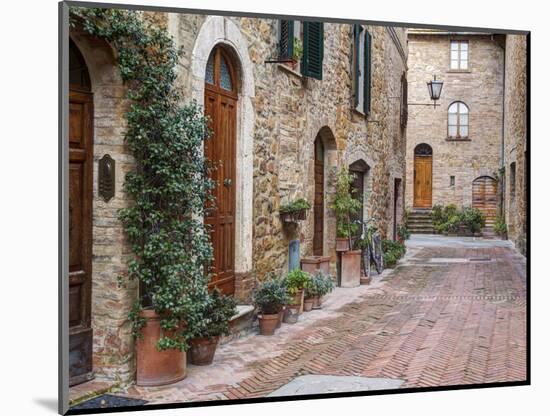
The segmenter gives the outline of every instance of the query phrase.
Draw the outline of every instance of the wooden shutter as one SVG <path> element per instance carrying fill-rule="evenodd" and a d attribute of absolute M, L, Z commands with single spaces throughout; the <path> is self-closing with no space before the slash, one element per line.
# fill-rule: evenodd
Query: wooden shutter
<path fill-rule="evenodd" d="M 364 113 L 367 114 L 369 113 L 371 104 L 371 44 L 372 39 L 371 34 L 367 31 L 365 31 L 364 60 L 364 81 L 363 79 L 364 97 L 363 103 L 364 109 Z"/>
<path fill-rule="evenodd" d="M 280 28 L 279 32 L 280 36 L 279 43 L 279 59 L 289 59 L 293 57 L 294 31 L 294 21 L 288 20 L 280 20 Z"/>
<path fill-rule="evenodd" d="M 354 47 L 353 52 L 354 74 L 353 104 L 355 109 L 359 104 L 359 89 L 362 87 L 359 85 L 360 67 L 360 49 L 360 34 L 362 29 L 359 24 L 354 24 L 353 29 L 353 36 Z"/>
<path fill-rule="evenodd" d="M 322 80 L 323 49 L 324 43 L 323 22 L 303 22 L 303 48 L 302 75 Z"/>

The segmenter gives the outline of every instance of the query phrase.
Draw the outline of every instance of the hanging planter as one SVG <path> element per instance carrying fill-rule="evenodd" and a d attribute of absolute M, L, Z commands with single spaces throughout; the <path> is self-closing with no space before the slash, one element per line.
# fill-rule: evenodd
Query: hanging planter
<path fill-rule="evenodd" d="M 292 223 L 297 223 L 306 220 L 307 216 L 307 211 L 312 207 L 307 200 L 301 198 L 289 204 L 282 205 L 279 210 L 280 217 L 282 222 L 287 224 Z"/>

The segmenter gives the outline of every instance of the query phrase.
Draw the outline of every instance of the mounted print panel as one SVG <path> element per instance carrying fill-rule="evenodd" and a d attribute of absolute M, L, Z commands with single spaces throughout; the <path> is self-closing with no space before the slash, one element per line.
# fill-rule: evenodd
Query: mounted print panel
<path fill-rule="evenodd" d="M 67 90 L 62 104 L 64 119 L 62 141 L 69 155 L 61 168 L 69 186 L 60 190 L 68 205 L 68 255 L 62 263 L 63 310 L 68 320 L 66 374 L 61 384 L 69 399 L 59 410 L 70 413 L 156 409 L 166 405 L 187 406 L 356 395 L 529 384 L 528 293 L 528 97 L 529 32 L 415 25 L 353 20 L 324 20 L 304 17 L 204 12 L 65 2 L 60 6 L 68 15 L 62 36 Z"/>

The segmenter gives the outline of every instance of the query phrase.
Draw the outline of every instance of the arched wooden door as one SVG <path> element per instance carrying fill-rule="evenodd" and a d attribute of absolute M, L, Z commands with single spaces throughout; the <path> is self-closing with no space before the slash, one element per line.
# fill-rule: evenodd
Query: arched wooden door
<path fill-rule="evenodd" d="M 323 240 L 324 218 L 324 148 L 321 136 L 317 135 L 314 145 L 314 215 L 313 255 L 319 256 L 323 256 Z"/>
<path fill-rule="evenodd" d="M 432 208 L 432 148 L 426 144 L 419 144 L 414 151 L 414 175 L 413 179 L 414 183 L 414 195 L 413 206 L 416 208 Z"/>
<path fill-rule="evenodd" d="M 75 44 L 71 40 L 69 52 L 69 209 L 69 367 L 70 385 L 81 383 L 92 378 L 92 330 L 91 325 L 92 219 L 93 131 L 93 98 L 88 70 L 83 58 Z"/>
<path fill-rule="evenodd" d="M 210 233 L 214 256 L 212 267 L 213 277 L 209 287 L 217 287 L 225 294 L 233 294 L 235 277 L 235 224 L 236 134 L 237 92 L 236 71 L 227 52 L 221 47 L 217 47 L 212 51 L 207 64 L 205 82 L 205 115 L 209 117 L 212 136 L 205 143 L 205 155 L 212 164 L 214 168 L 211 173 L 211 177 L 216 184 L 213 194 L 215 198 L 215 205 L 211 206 L 206 215 L 205 222 L 210 228 Z"/>
<path fill-rule="evenodd" d="M 474 180 L 472 186 L 472 207 L 482 211 L 486 219 L 486 226 L 491 226 L 495 222 L 497 214 L 497 182 L 494 178 L 487 176 L 482 176 Z"/>

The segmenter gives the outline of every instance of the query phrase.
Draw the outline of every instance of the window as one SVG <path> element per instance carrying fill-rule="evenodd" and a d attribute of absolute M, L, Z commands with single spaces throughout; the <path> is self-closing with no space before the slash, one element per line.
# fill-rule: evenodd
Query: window
<path fill-rule="evenodd" d="M 451 70 L 468 70 L 468 63 L 469 43 L 466 41 L 451 41 L 450 67 Z"/>
<path fill-rule="evenodd" d="M 358 111 L 368 115 L 370 110 L 371 98 L 371 50 L 372 36 L 367 30 L 360 25 L 356 24 L 353 27 L 353 77 L 354 81 L 353 86 L 353 98 L 354 108 Z"/>
<path fill-rule="evenodd" d="M 450 176 L 450 186 L 455 186 L 455 176 Z"/>
<path fill-rule="evenodd" d="M 302 75 L 322 80 L 322 70 L 324 50 L 324 31 L 322 22 L 304 22 L 285 20 L 281 20 L 279 30 L 279 59 L 283 61 L 287 61 L 299 63 L 300 67 L 299 70 Z"/>
<path fill-rule="evenodd" d="M 517 163 L 513 162 L 510 165 L 510 174 L 509 172 L 510 178 L 510 200 L 512 203 L 515 199 L 516 187 L 516 164 Z"/>
<path fill-rule="evenodd" d="M 462 102 L 457 101 L 453 103 L 449 106 L 448 113 L 448 138 L 455 139 L 464 139 L 468 137 L 468 123 L 469 111 L 467 106 Z"/>

